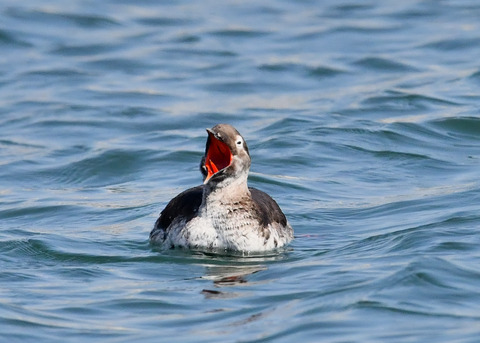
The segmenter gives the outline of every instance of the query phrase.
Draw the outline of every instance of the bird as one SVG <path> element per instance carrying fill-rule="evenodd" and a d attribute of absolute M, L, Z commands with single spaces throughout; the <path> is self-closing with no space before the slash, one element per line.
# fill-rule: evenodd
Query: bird
<path fill-rule="evenodd" d="M 150 242 L 168 248 L 182 248 L 205 251 L 229 251 L 247 253 L 273 251 L 285 246 L 293 240 L 293 230 L 286 217 L 275 200 L 263 191 L 248 186 L 247 181 L 251 160 L 247 143 L 240 133 L 230 124 L 219 124 L 206 131 L 208 135 L 204 155 L 201 159 L 200 170 L 203 176 L 203 184 L 188 189 L 175 196 L 161 212 L 150 234 Z"/>

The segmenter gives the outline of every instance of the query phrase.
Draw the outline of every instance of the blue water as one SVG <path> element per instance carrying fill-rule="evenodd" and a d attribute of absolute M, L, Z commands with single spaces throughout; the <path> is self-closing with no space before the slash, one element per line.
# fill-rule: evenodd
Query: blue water
<path fill-rule="evenodd" d="M 9 342 L 410 342 L 479 342 L 480 332 L 480 5 L 477 1 L 206 1 L 1 1 L 0 10 L 0 341 Z M 164 251 L 149 244 L 148 235 L 161 209 L 177 193 L 202 181 L 197 167 L 203 153 L 207 128 L 224 121 L 236 126 L 248 142 L 253 161 L 249 184 L 274 196 L 295 228 L 295 239 L 286 252 L 261 256 L 223 256 L 178 250 Z"/>

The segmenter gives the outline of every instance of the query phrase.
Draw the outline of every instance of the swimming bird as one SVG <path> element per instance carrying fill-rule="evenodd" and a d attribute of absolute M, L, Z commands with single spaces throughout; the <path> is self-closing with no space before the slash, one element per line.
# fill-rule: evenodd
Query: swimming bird
<path fill-rule="evenodd" d="M 276 202 L 267 194 L 246 184 L 251 162 L 248 147 L 243 137 L 233 126 L 226 124 L 219 124 L 207 130 L 208 135 L 206 143 L 205 153 L 201 160 L 200 169 L 204 180 L 203 184 L 186 190 L 172 199 L 162 211 L 150 234 L 151 243 L 159 243 L 170 248 L 179 247 L 198 250 L 214 250 L 237 251 L 246 253 L 267 251 L 286 246 L 293 238 L 293 230 L 284 214 Z"/>

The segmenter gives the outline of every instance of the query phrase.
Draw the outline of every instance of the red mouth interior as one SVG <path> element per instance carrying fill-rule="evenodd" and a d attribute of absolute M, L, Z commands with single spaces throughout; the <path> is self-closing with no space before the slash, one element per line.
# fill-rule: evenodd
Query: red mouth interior
<path fill-rule="evenodd" d="M 214 137 L 213 135 L 209 133 L 210 142 L 209 146 L 205 160 L 205 165 L 208 173 L 205 181 L 219 171 L 227 167 L 231 164 L 233 156 L 228 146 L 224 143 Z"/>

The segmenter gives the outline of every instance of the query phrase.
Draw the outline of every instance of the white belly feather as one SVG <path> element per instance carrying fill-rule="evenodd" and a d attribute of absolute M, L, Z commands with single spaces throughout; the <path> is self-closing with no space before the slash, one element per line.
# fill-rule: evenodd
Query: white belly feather
<path fill-rule="evenodd" d="M 215 207 L 217 211 L 210 211 L 200 210 L 199 215 L 191 220 L 187 223 L 183 220 L 174 220 L 169 227 L 164 243 L 167 247 L 174 246 L 195 249 L 230 250 L 245 251 L 266 251 L 281 247 L 291 241 L 293 237 L 289 232 L 283 235 L 284 228 L 275 227 L 278 223 L 270 224 L 266 228 L 260 227 L 257 220 L 244 211 L 237 211 L 224 207 Z"/>

